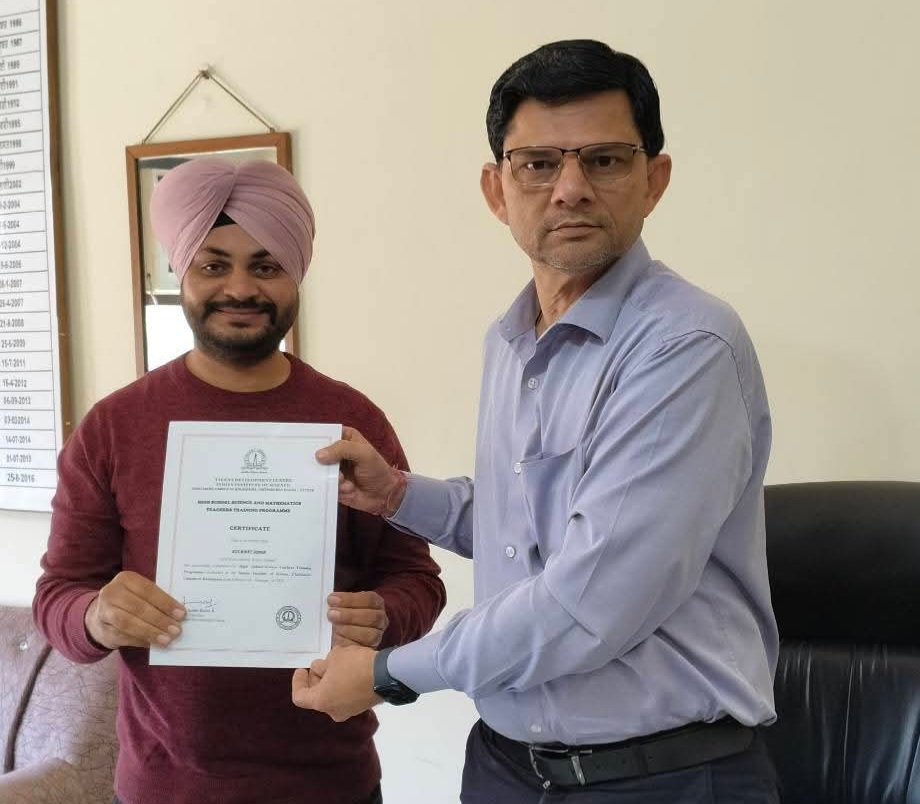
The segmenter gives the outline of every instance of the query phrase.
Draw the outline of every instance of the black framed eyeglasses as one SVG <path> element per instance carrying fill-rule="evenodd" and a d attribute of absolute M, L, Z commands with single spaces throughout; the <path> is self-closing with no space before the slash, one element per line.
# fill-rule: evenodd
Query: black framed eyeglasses
<path fill-rule="evenodd" d="M 502 155 L 510 164 L 512 177 L 521 185 L 531 187 L 546 186 L 554 184 L 561 173 L 565 154 L 575 153 L 587 179 L 594 184 L 603 184 L 616 181 L 630 174 L 637 152 L 646 152 L 643 146 L 626 143 L 611 142 L 584 145 L 579 148 L 566 149 L 550 146 L 528 146 L 510 149 Z"/>

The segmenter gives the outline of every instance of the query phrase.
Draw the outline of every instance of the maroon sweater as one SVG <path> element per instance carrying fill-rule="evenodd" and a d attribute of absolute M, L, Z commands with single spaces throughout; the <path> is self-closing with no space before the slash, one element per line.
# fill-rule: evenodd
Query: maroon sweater
<path fill-rule="evenodd" d="M 97 590 L 124 568 L 155 579 L 158 525 L 168 423 L 174 420 L 247 421 L 342 423 L 359 429 L 390 462 L 406 468 L 405 456 L 386 417 L 368 399 L 347 385 L 331 380 L 293 357 L 289 380 L 266 392 L 236 393 L 217 389 L 192 376 L 181 357 L 101 401 L 92 409 L 64 447 L 59 460 L 59 483 L 53 506 L 50 538 L 34 603 L 35 620 L 52 645 L 76 662 L 92 662 L 106 655 L 87 636 L 82 618 Z M 237 802 L 315 802 L 323 804 L 352 804 L 366 799 L 380 779 L 379 763 L 372 740 L 378 722 L 371 712 L 337 725 L 325 715 L 299 709 L 291 703 L 291 671 L 239 668 L 150 667 L 147 649 L 122 648 L 119 687 L 117 793 L 126 804 L 233 804 Z M 428 631 L 445 602 L 445 591 L 426 543 L 396 531 L 382 519 L 339 506 L 335 589 L 345 591 L 376 590 L 385 600 L 389 623 L 382 646 L 412 641 Z"/>

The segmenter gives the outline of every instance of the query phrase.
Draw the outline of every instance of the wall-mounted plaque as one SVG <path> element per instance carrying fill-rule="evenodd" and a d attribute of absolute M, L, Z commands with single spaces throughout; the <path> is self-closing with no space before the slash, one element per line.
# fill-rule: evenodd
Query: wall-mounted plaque
<path fill-rule="evenodd" d="M 70 427 L 69 362 L 66 351 L 66 312 L 61 255 L 62 242 L 59 209 L 56 10 L 54 0 L 0 0 L 0 509 L 48 511 L 56 485 L 56 456 Z"/>

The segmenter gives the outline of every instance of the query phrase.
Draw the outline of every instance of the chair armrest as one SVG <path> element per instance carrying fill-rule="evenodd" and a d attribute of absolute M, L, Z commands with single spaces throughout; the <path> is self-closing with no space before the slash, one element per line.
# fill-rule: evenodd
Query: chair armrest
<path fill-rule="evenodd" d="M 16 769 L 6 774 L 0 775 L 0 804 L 85 804 L 85 794 L 80 785 L 76 768 L 66 761 L 57 758 L 53 758 L 42 762 Z"/>

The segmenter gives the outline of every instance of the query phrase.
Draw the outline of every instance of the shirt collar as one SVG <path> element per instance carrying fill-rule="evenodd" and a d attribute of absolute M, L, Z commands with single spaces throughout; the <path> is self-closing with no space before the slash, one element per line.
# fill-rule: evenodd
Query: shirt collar
<path fill-rule="evenodd" d="M 609 339 L 623 303 L 641 273 L 646 270 L 651 260 L 648 251 L 640 237 L 630 249 L 594 282 L 557 323 L 563 323 L 586 330 L 604 342 Z M 532 331 L 539 308 L 534 281 L 530 280 L 499 321 L 499 332 L 506 341 L 510 342 L 528 331 Z"/>

